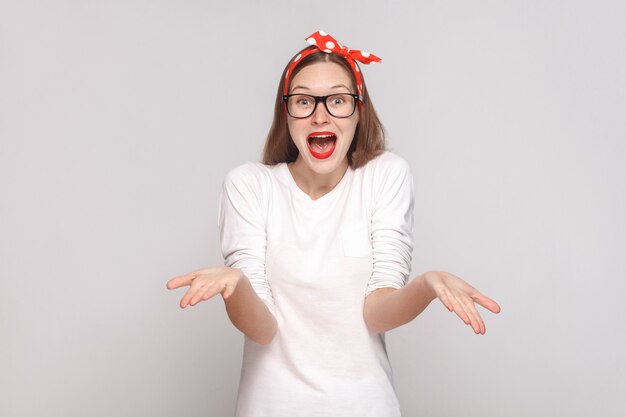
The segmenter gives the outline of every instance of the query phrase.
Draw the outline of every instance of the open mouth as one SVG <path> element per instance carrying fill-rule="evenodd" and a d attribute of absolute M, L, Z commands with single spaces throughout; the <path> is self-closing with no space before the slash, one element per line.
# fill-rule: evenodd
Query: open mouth
<path fill-rule="evenodd" d="M 336 143 L 337 138 L 335 134 L 331 132 L 315 132 L 308 135 L 307 142 L 309 150 L 314 157 L 318 159 L 325 159 L 331 156 L 335 149 Z"/>

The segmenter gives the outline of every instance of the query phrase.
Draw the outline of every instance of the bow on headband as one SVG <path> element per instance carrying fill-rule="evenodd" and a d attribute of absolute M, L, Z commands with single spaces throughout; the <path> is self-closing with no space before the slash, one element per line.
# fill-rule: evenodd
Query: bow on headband
<path fill-rule="evenodd" d="M 331 36 L 323 31 L 319 30 L 305 39 L 311 45 L 316 46 L 316 48 L 307 49 L 297 55 L 289 65 L 285 78 L 284 87 L 284 94 L 288 95 L 289 79 L 293 70 L 298 63 L 305 57 L 320 50 L 326 53 L 335 53 L 345 58 L 352 70 L 356 80 L 358 95 L 362 96 L 363 91 L 362 84 L 362 75 L 356 61 L 366 64 L 381 62 L 380 58 L 374 55 L 364 51 L 352 50 L 342 45 Z"/>

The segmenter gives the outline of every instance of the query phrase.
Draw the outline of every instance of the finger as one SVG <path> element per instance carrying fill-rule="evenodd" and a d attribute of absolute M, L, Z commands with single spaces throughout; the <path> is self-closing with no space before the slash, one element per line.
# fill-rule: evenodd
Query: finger
<path fill-rule="evenodd" d="M 185 308 L 188 306 L 192 296 L 193 296 L 193 293 L 190 292 L 193 290 L 189 289 L 184 295 L 181 299 L 180 303 L 180 307 L 184 309 Z"/>
<path fill-rule="evenodd" d="M 464 303 L 466 311 L 470 317 L 471 323 L 473 329 L 476 334 L 484 334 L 485 328 L 482 318 L 477 310 L 475 305 L 471 298 L 468 297 L 464 299 Z"/>
<path fill-rule="evenodd" d="M 441 293 L 437 294 L 439 299 L 446 308 L 451 312 L 453 311 L 453 306 L 450 300 L 449 292 L 445 291 L 441 291 L 439 292 Z"/>
<path fill-rule="evenodd" d="M 204 283 L 203 285 L 199 286 L 192 296 L 191 297 L 189 301 L 189 305 L 194 306 L 200 302 L 200 301 L 204 301 L 204 295 L 208 293 L 212 284 L 213 283 Z"/>
<path fill-rule="evenodd" d="M 191 285 L 191 284 L 197 275 L 194 273 L 190 273 L 192 274 L 189 274 L 177 276 L 168 281 L 166 287 L 169 289 L 175 289 L 184 286 Z"/>
<path fill-rule="evenodd" d="M 203 287 L 200 293 L 197 294 L 197 298 L 192 299 L 192 306 L 199 302 L 208 300 L 218 294 L 223 292 L 226 284 L 223 282 L 219 282 L 215 281 L 217 282 L 212 282 Z"/>
<path fill-rule="evenodd" d="M 205 301 L 213 297 L 219 293 L 223 287 L 223 285 L 217 281 L 213 281 L 207 283 L 200 288 L 192 298 L 189 305 L 195 305 L 201 301 Z"/>
<path fill-rule="evenodd" d="M 501 311 L 501 309 L 497 302 L 490 298 L 485 296 L 479 292 L 476 292 L 472 297 L 474 301 L 490 311 L 497 314 Z"/>
<path fill-rule="evenodd" d="M 481 316 L 477 310 L 473 297 L 466 294 L 461 294 L 460 299 L 463 304 L 468 315 L 470 319 L 472 328 L 476 334 L 482 333 L 484 328 L 484 323 Z"/>
<path fill-rule="evenodd" d="M 191 301 L 196 294 L 200 291 L 204 284 L 206 284 L 201 281 L 197 280 L 195 280 L 191 285 L 190 287 L 181 300 L 180 306 L 183 308 L 187 307 L 189 305 L 194 305 L 190 303 L 192 302 Z"/>
<path fill-rule="evenodd" d="M 454 295 L 450 296 L 450 300 L 453 307 L 453 310 L 462 321 L 468 326 L 471 322 L 467 313 L 463 305 Z"/>

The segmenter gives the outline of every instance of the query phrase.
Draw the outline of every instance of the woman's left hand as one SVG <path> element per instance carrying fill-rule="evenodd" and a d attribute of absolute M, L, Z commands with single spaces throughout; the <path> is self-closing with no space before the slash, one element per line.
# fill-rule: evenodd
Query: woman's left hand
<path fill-rule="evenodd" d="M 494 313 L 500 313 L 500 306 L 493 300 L 485 296 L 463 280 L 450 273 L 441 271 L 430 271 L 423 274 L 424 283 L 444 305 L 450 312 L 455 312 L 460 319 L 466 324 L 471 326 L 476 334 L 485 334 L 485 325 L 475 305 L 479 304 L 488 310 Z"/>

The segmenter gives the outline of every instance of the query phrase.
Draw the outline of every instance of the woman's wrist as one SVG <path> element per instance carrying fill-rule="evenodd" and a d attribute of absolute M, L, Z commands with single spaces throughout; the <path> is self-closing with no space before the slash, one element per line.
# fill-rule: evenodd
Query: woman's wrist
<path fill-rule="evenodd" d="M 431 301 L 437 298 L 437 296 L 433 285 L 434 281 L 438 279 L 437 272 L 435 271 L 427 271 L 418 276 L 414 281 L 417 286 L 419 291 L 426 295 Z"/>
<path fill-rule="evenodd" d="M 232 289 L 230 293 L 224 300 L 225 302 L 239 298 L 241 291 L 246 291 L 245 287 L 250 287 L 250 284 L 245 275 L 240 269 L 231 267 L 223 267 L 227 269 L 226 273 L 229 285 Z"/>
<path fill-rule="evenodd" d="M 237 268 L 231 267 L 226 267 L 228 268 L 231 279 L 234 283 L 237 283 L 243 279 L 241 278 L 245 278 L 245 276 L 241 270 Z"/>

